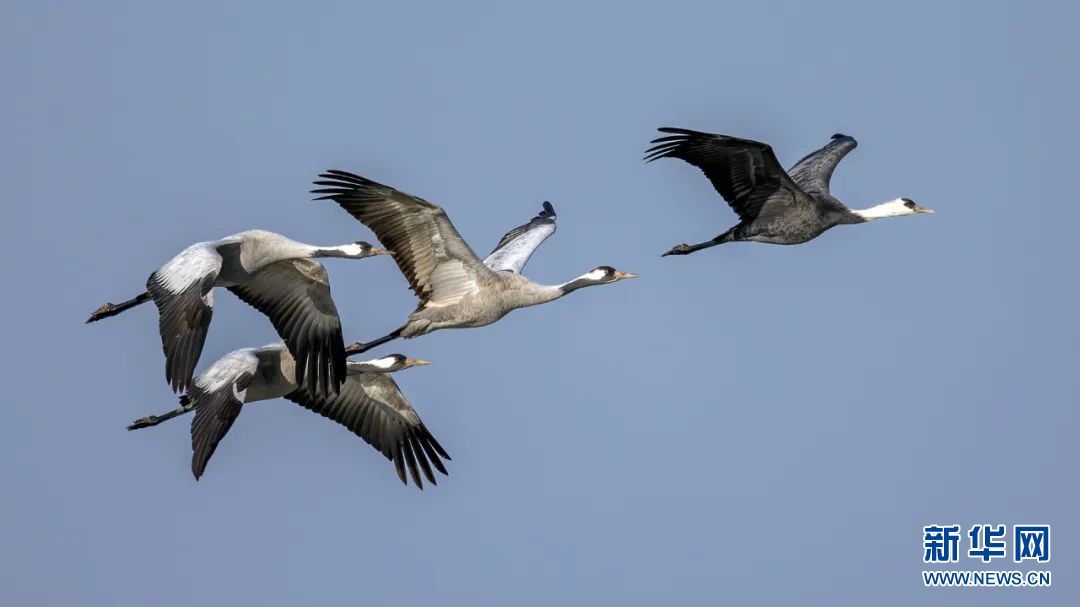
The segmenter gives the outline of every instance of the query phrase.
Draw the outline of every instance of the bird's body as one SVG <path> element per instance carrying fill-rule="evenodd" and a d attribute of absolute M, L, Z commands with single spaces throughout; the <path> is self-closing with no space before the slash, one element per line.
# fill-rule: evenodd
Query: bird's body
<path fill-rule="evenodd" d="M 661 132 L 673 134 L 653 140 L 656 145 L 647 151 L 646 161 L 666 157 L 679 158 L 701 169 L 716 189 L 738 215 L 740 220 L 738 224 L 711 240 L 693 245 L 678 244 L 664 255 L 682 255 L 727 242 L 746 241 L 789 245 L 805 243 L 837 225 L 861 223 L 885 217 L 934 212 L 903 197 L 865 210 L 852 210 L 830 194 L 829 185 L 834 168 L 858 144 L 853 137 L 835 134 L 830 143 L 800 160 L 788 172 L 783 169 L 770 146 L 761 142 L 682 129 L 662 128 Z"/>
<path fill-rule="evenodd" d="M 111 316 L 152 299 L 159 310 L 159 329 L 166 360 L 166 379 L 177 392 L 189 387 L 212 317 L 215 287 L 226 287 L 243 300 L 268 316 L 301 364 L 298 374 L 302 382 L 306 376 L 312 387 L 324 392 L 333 392 L 344 379 L 345 365 L 340 323 L 330 292 L 325 268 L 311 257 L 344 257 L 357 259 L 386 252 L 361 242 L 329 247 L 319 247 L 298 242 L 275 233 L 261 230 L 248 230 L 218 240 L 193 243 L 151 274 L 146 284 L 147 291 L 121 304 L 105 304 L 91 315 L 87 323 Z"/>
<path fill-rule="evenodd" d="M 838 225 L 860 223 L 866 220 L 854 215 L 830 196 L 820 198 L 813 204 L 802 204 L 792 205 L 786 212 L 775 217 L 762 219 L 734 227 L 730 231 L 730 241 L 747 241 L 771 244 L 793 245 L 805 243 L 819 236 L 827 230 Z"/>
<path fill-rule="evenodd" d="M 227 236 L 218 240 L 195 243 L 186 248 L 157 271 L 162 282 L 172 290 L 181 290 L 195 280 L 199 280 L 208 273 L 216 271 L 213 287 L 229 287 L 246 282 L 258 271 L 271 264 L 286 259 L 312 257 L 312 247 L 264 230 L 250 230 Z"/>
<path fill-rule="evenodd" d="M 191 388 L 181 399 L 181 406 L 166 414 L 138 419 L 128 429 L 145 428 L 193 410 L 196 414 L 192 426 L 192 471 L 196 478 L 201 477 L 211 456 L 246 404 L 284 397 L 304 407 L 345 426 L 382 453 L 393 462 L 403 483 L 407 466 L 416 485 L 422 488 L 419 472 L 435 483 L 431 467 L 447 474 L 440 458 L 451 459 L 430 433 L 389 374 L 394 371 L 429 362 L 395 355 L 369 361 L 347 363 L 347 377 L 338 394 L 327 396 L 312 393 L 296 382 L 295 361 L 284 343 L 279 342 L 261 347 L 237 349 L 220 358 L 194 380 Z"/>
<path fill-rule="evenodd" d="M 486 326 L 499 320 L 513 310 L 549 302 L 565 295 L 560 286 L 540 285 L 520 275 L 507 272 L 487 272 L 476 277 L 477 288 L 464 295 L 457 301 L 445 304 L 433 303 L 421 307 L 411 314 L 408 321 L 402 330 L 401 337 L 410 338 L 446 328 L 470 328 Z"/>
<path fill-rule="evenodd" d="M 481 327 L 497 321 L 514 309 L 550 302 L 582 287 L 611 283 L 634 275 L 603 266 L 561 285 L 541 285 L 521 276 L 520 271 L 536 247 L 554 232 L 554 210 L 548 202 L 539 216 L 506 234 L 489 257 L 483 262 L 461 237 L 442 208 L 427 201 L 345 171 L 327 171 L 315 184 L 324 187 L 313 191 L 325 199 L 332 199 L 355 218 L 369 227 L 390 251 L 420 301 L 418 308 L 398 330 L 348 352 L 361 352 L 398 337 L 416 337 L 439 329 Z"/>
<path fill-rule="evenodd" d="M 482 264 L 491 272 L 476 268 L 474 275 L 478 288 L 463 296 L 460 301 L 446 305 L 439 305 L 433 302 L 421 307 L 409 317 L 409 322 L 402 331 L 402 337 L 409 338 L 443 328 L 466 328 L 479 327 L 494 323 L 514 309 L 545 303 L 561 297 L 563 293 L 557 286 L 538 285 L 520 274 L 528 260 L 538 247 L 556 231 L 556 214 L 550 202 L 544 202 L 543 210 L 529 222 L 509 230 Z"/>
<path fill-rule="evenodd" d="M 195 378 L 189 397 L 196 392 L 212 393 L 218 391 L 224 386 L 235 383 L 239 375 L 250 372 L 251 376 L 244 393 L 243 404 L 283 397 L 296 389 L 295 374 L 295 360 L 284 346 L 282 341 L 262 347 L 238 349 L 228 353 L 216 361 L 203 373 Z"/>

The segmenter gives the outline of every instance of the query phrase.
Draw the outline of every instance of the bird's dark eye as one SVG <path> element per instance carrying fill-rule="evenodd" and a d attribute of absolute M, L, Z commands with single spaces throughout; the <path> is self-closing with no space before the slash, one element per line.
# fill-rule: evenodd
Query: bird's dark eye
<path fill-rule="evenodd" d="M 915 206 L 915 203 L 911 199 L 903 198 L 901 199 L 906 207 L 911 208 Z"/>

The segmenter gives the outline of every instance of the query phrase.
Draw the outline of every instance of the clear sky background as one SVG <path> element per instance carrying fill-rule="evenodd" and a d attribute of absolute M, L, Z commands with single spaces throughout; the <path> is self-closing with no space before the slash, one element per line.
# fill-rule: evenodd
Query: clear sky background
<path fill-rule="evenodd" d="M 580 3 L 277 3 L 6 2 L 0 8 L 2 260 L 4 321 L 0 591 L 4 605 L 503 605 L 1080 604 L 1078 449 L 1077 136 L 1077 3 L 816 2 Z M 309 202 L 309 182 L 325 168 L 346 168 L 440 203 L 480 254 L 551 199 L 560 225 L 525 272 L 539 282 L 560 283 L 604 263 L 641 274 L 641 279 L 587 290 L 476 330 L 445 331 L 381 349 L 436 361 L 397 376 L 402 388 L 452 457 L 449 477 L 422 492 L 401 486 L 389 463 L 347 431 L 283 400 L 247 407 L 198 483 L 190 475 L 189 417 L 131 434 L 123 429 L 134 418 L 171 409 L 152 306 L 92 326 L 81 323 L 96 306 L 136 295 L 150 272 L 189 243 L 259 226 L 322 245 L 373 236 L 333 204 Z M 696 170 L 678 161 L 640 162 L 655 128 L 667 124 L 769 141 L 786 167 L 840 131 L 861 142 L 834 176 L 833 193 L 857 208 L 905 195 L 939 213 L 836 229 L 801 247 L 729 244 L 687 257 L 660 258 L 673 243 L 706 240 L 734 224 L 735 217 Z M 921 587 L 923 524 L 1051 523 L 1052 590 L 932 590 Z M 348 340 L 368 340 L 398 326 L 416 303 L 392 262 L 327 260 Z M 233 349 L 276 339 L 267 320 L 222 292 L 201 365 Z"/>

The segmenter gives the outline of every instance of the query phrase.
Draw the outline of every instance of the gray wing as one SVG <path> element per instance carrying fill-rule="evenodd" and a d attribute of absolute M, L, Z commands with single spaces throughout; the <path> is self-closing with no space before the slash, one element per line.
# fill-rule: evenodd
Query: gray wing
<path fill-rule="evenodd" d="M 794 165 L 789 172 L 792 179 L 806 192 L 828 194 L 831 177 L 836 167 L 845 156 L 857 147 L 857 141 L 852 137 L 841 134 L 833 134 L 831 142 L 818 150 L 809 154 Z"/>
<path fill-rule="evenodd" d="M 652 140 L 655 146 L 646 151 L 646 162 L 665 157 L 681 159 L 700 169 L 743 222 L 752 222 L 761 215 L 782 215 L 800 201 L 807 198 L 781 166 L 770 146 L 761 142 L 683 129 L 665 127 L 658 130 L 672 135 Z"/>
<path fill-rule="evenodd" d="M 286 398 L 344 426 L 379 451 L 393 463 L 401 481 L 407 485 L 405 471 L 406 465 L 417 488 L 423 488 L 420 472 L 433 484 L 437 484 L 431 466 L 446 476 L 447 471 L 440 458 L 452 459 L 431 434 L 391 377 L 384 373 L 351 373 L 335 397 L 314 396 L 301 389 L 290 393 Z"/>
<path fill-rule="evenodd" d="M 151 275 L 145 285 L 159 311 L 159 330 L 166 363 L 166 379 L 175 392 L 188 390 L 205 341 L 213 310 L 213 288 L 222 264 L 222 257 L 214 247 L 201 243 L 187 248 Z"/>
<path fill-rule="evenodd" d="M 216 361 L 208 371 L 198 377 L 184 398 L 195 403 L 195 416 L 191 424 L 192 454 L 192 472 L 197 480 L 201 477 L 211 456 L 240 413 L 247 390 L 258 368 L 258 358 L 249 350 L 237 350 Z"/>
<path fill-rule="evenodd" d="M 346 376 L 346 361 L 340 319 L 331 294 L 326 269 L 319 263 L 309 259 L 291 259 L 276 262 L 258 271 L 246 283 L 228 288 L 238 297 L 267 316 L 287 346 L 295 361 L 296 383 L 318 393 L 329 394 L 336 392 Z"/>
<path fill-rule="evenodd" d="M 482 262 L 493 271 L 507 271 L 519 274 L 537 248 L 556 231 L 556 213 L 550 202 L 545 201 L 541 212 L 526 224 L 514 228 L 504 235 L 495 248 Z"/>
<path fill-rule="evenodd" d="M 321 195 L 315 200 L 330 199 L 338 203 L 344 210 L 373 231 L 383 245 L 394 253 L 394 259 L 423 306 L 454 304 L 466 295 L 479 290 L 477 276 L 490 272 L 462 238 L 442 208 L 425 200 L 345 171 L 331 170 L 321 174 L 315 185 L 328 186 L 311 191 Z"/>

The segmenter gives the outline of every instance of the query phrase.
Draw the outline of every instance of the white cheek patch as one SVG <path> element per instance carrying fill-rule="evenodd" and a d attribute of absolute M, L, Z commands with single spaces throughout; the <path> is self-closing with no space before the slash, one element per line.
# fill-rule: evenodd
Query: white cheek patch
<path fill-rule="evenodd" d="M 590 272 L 582 276 L 581 278 L 596 281 L 603 279 L 607 274 L 602 270 L 597 269 Z"/>
<path fill-rule="evenodd" d="M 393 357 L 383 357 L 385 358 L 376 359 L 366 362 L 366 364 L 382 369 L 389 369 L 396 363 L 396 359 Z"/>

